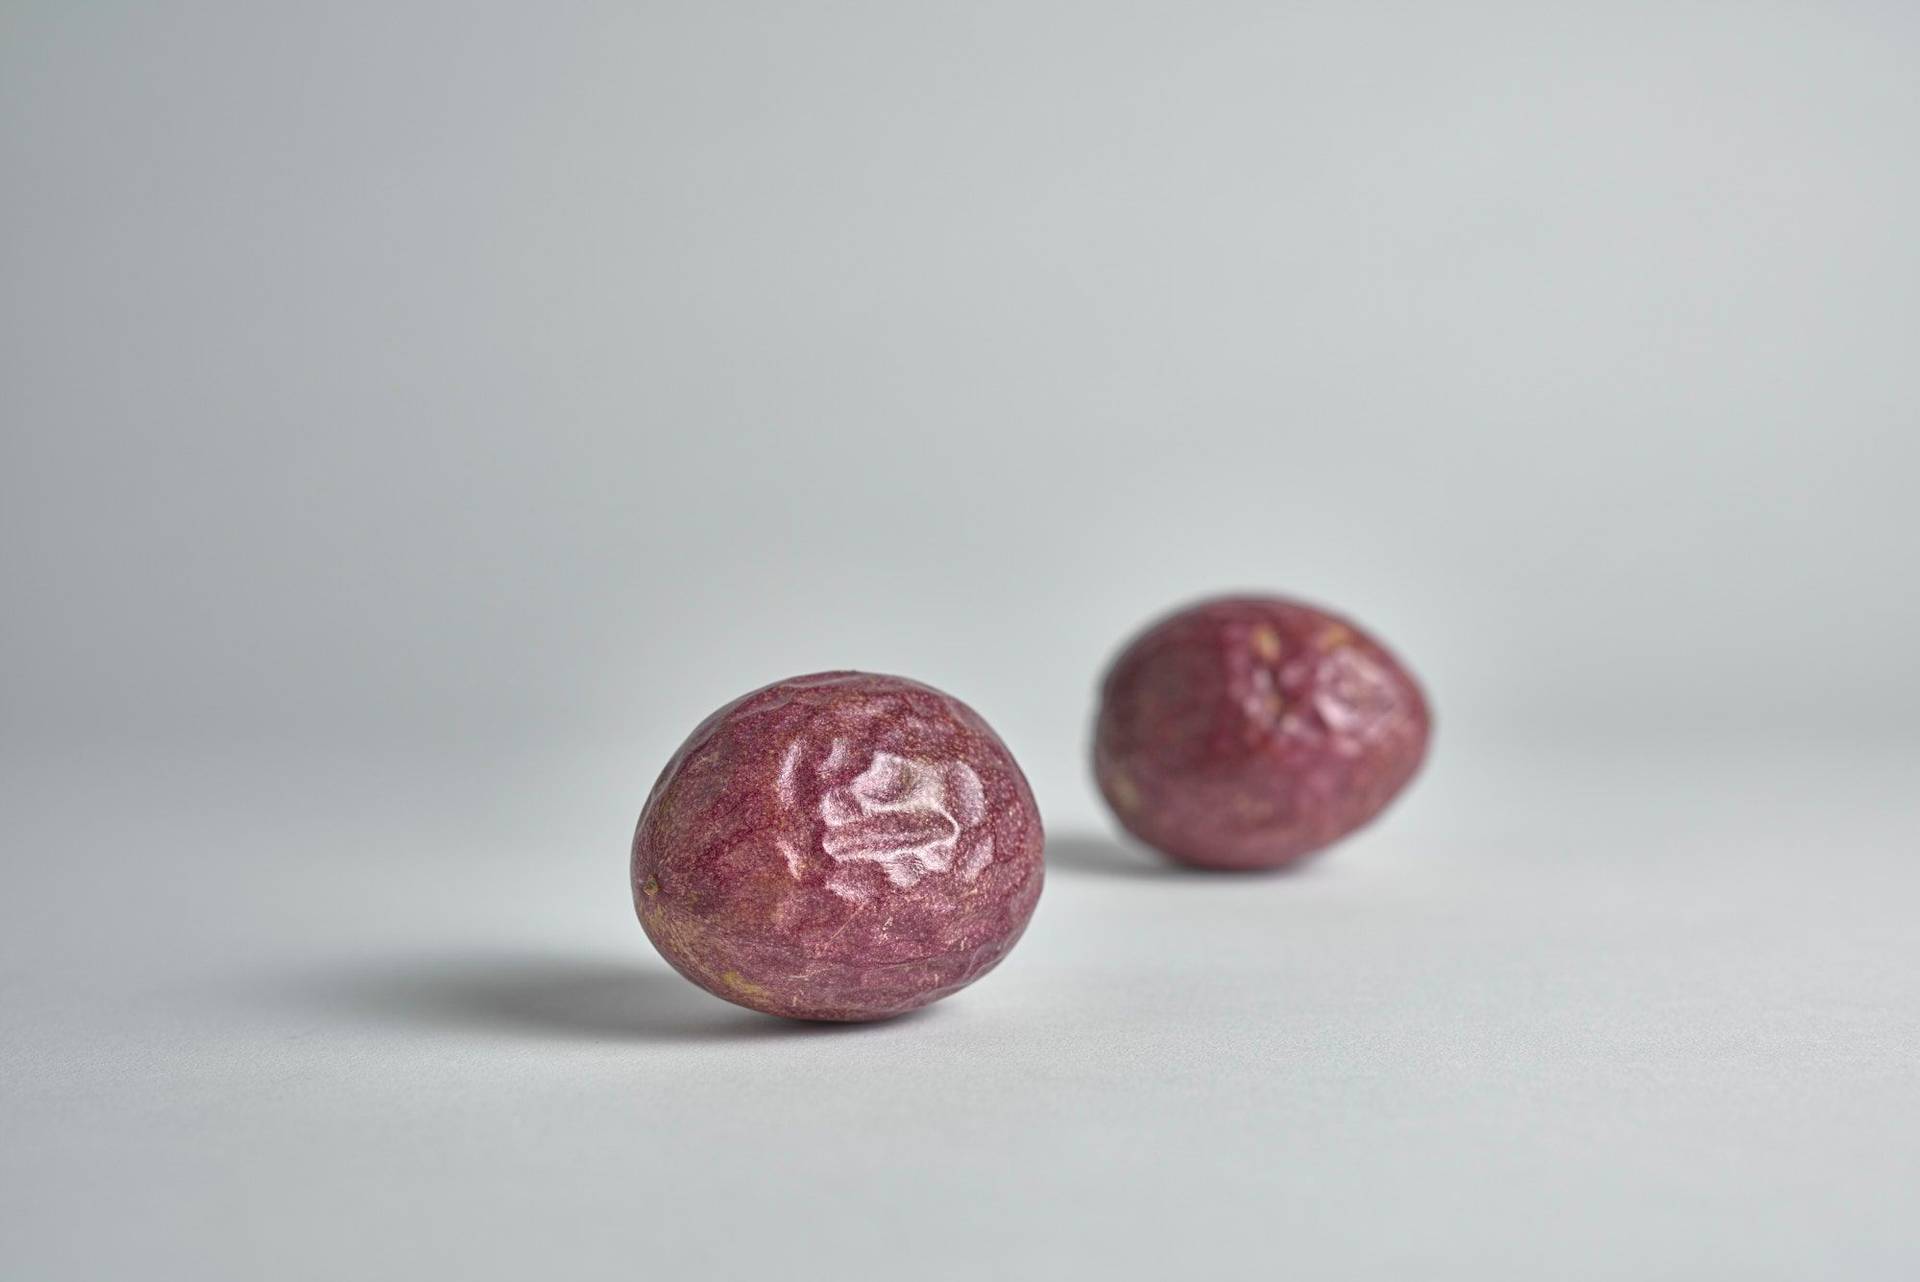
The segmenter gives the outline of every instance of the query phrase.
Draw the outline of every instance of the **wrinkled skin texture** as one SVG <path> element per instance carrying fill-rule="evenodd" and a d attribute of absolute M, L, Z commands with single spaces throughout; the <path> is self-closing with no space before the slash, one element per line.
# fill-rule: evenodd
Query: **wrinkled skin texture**
<path fill-rule="evenodd" d="M 773 1014 L 809 1020 L 853 1021 L 886 1018 L 928 1004 L 971 983 L 996 965 L 1020 938 L 1042 890 L 1044 834 L 1028 783 L 1001 740 L 972 709 L 937 690 L 903 678 L 836 671 L 777 682 L 724 706 L 696 728 L 666 767 L 644 806 L 632 848 L 632 883 L 639 920 L 658 949 L 681 974 L 728 1001 Z"/>
<path fill-rule="evenodd" d="M 1271 597 L 1234 597 L 1203 602 L 1158 621 L 1129 644 L 1106 674 L 1095 736 L 1095 773 L 1107 802 L 1128 832 L 1179 862 L 1212 870 L 1284 868 L 1326 847 L 1376 817 L 1417 772 L 1426 751 L 1431 723 L 1427 702 L 1414 678 L 1391 653 L 1351 622 L 1302 603 Z"/>

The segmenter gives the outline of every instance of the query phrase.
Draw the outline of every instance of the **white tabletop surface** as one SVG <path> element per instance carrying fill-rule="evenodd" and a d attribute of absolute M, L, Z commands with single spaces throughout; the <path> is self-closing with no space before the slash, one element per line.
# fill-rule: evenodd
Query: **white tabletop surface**
<path fill-rule="evenodd" d="M 0 1272 L 9 1278 L 854 1277 L 1906 1278 L 1920 1270 L 1912 1197 L 1920 1182 L 1920 955 L 1913 918 L 1920 881 L 1919 755 L 1869 746 L 1476 749 L 1444 742 L 1432 770 L 1383 824 L 1300 873 L 1260 879 L 1173 874 L 1105 835 L 1092 811 L 1051 815 L 1050 882 L 1030 934 L 997 974 L 921 1015 L 867 1028 L 798 1026 L 729 1007 L 683 983 L 652 954 L 626 902 L 623 843 L 646 781 L 617 751 L 523 761 L 493 756 L 49 752 L 5 772 L 12 889 L 0 902 L 0 1045 L 6 1088 L 0 1110 Z"/>

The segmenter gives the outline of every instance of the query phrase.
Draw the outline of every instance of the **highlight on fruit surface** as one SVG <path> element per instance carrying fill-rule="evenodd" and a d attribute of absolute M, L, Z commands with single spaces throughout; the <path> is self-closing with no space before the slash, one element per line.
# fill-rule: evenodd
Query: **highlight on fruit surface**
<path fill-rule="evenodd" d="M 717 996 L 759 1011 L 802 1019 L 848 1021 L 884 1018 L 923 1006 L 968 985 L 999 963 L 1025 930 L 1042 888 L 1044 834 L 1029 784 L 1003 742 L 971 708 L 938 690 L 904 678 L 842 671 L 791 678 L 747 694 L 710 715 L 674 754 L 645 803 L 632 845 L 631 877 L 636 909 L 647 934 L 671 966 Z"/>
<path fill-rule="evenodd" d="M 1395 656 L 1353 622 L 1308 604 L 1275 596 L 1233 596 L 1204 601 L 1162 618 L 1129 642 L 1105 675 L 1095 733 L 1094 770 L 1102 794 L 1126 831 L 1177 861 L 1202 868 L 1231 870 L 1283 868 L 1323 849 L 1374 819 L 1417 773 L 1427 749 L 1432 716 L 1416 679 Z"/>

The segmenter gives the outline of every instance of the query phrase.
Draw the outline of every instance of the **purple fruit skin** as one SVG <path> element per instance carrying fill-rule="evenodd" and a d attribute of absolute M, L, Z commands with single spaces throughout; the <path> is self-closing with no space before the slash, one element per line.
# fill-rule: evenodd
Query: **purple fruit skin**
<path fill-rule="evenodd" d="M 1277 597 L 1238 596 L 1205 601 L 1160 620 L 1130 642 L 1106 674 L 1095 734 L 1094 771 L 1104 797 L 1128 832 L 1179 862 L 1210 870 L 1280 869 L 1321 850 L 1375 818 L 1418 771 L 1429 741 L 1432 715 L 1417 681 L 1387 649 L 1349 620 L 1299 602 Z"/>
<path fill-rule="evenodd" d="M 644 806 L 632 845 L 631 882 L 640 922 L 664 958 L 686 977 L 727 1001 L 772 1014 L 807 1020 L 866 1021 L 902 1014 L 955 992 L 993 968 L 1017 942 L 1032 915 L 1043 885 L 1044 828 L 1028 783 L 1003 742 L 971 708 L 940 691 L 904 678 L 831 671 L 773 683 L 719 709 L 698 726 L 665 768 Z"/>

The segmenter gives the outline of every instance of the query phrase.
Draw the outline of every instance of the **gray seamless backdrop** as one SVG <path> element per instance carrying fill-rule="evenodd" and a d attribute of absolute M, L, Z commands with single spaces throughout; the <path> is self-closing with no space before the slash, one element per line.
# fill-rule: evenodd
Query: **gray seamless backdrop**
<path fill-rule="evenodd" d="M 55 3 L 0 4 L 0 719 L 9 890 L 0 896 L 0 1271 L 11 1277 L 784 1276 L 1913 1277 L 1915 1188 L 1920 596 L 1920 8 L 1879 4 Z M 830 666 L 902 672 L 954 691 L 993 720 L 1030 773 L 1054 836 L 1052 882 L 1028 942 L 978 989 L 903 1024 L 826 1035 L 750 1019 L 671 980 L 629 918 L 623 848 L 652 775 L 695 720 L 752 685 Z M 1285 589 L 1351 612 L 1402 650 L 1432 689 L 1441 727 L 1433 767 L 1387 821 L 1302 876 L 1255 882 L 1172 878 L 1109 837 L 1083 763 L 1097 672 L 1130 629 L 1180 600 L 1238 586 Z"/>

